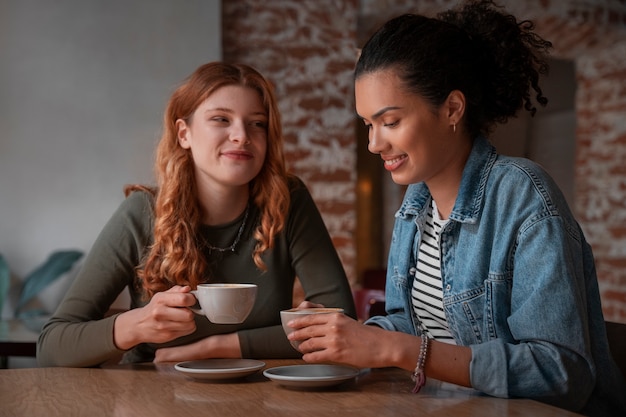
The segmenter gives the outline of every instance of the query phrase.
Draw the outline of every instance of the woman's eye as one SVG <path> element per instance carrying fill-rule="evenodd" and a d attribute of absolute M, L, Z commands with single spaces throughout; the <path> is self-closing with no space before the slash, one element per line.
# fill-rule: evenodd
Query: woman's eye
<path fill-rule="evenodd" d="M 251 125 L 256 128 L 262 129 L 266 129 L 267 127 L 267 122 L 263 121 L 254 121 L 256 122 L 252 122 Z"/>
<path fill-rule="evenodd" d="M 212 120 L 210 121 L 214 121 L 220 123 L 227 123 L 228 121 L 228 119 L 223 117 L 214 117 L 210 119 Z"/>
<path fill-rule="evenodd" d="M 398 125 L 399 123 L 399 121 L 393 121 L 395 122 L 388 123 L 384 123 L 384 126 L 387 127 L 394 127 Z"/>

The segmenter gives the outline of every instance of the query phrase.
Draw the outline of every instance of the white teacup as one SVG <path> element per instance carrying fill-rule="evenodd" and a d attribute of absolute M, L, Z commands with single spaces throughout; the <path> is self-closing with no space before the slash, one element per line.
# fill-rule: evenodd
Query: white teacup
<path fill-rule="evenodd" d="M 294 308 L 280 311 L 281 322 L 284 331 L 287 336 L 293 332 L 293 328 L 286 325 L 290 320 L 302 317 L 313 314 L 321 314 L 340 313 L 344 313 L 344 310 L 341 308 L 323 307 L 315 307 L 313 308 L 301 308 L 303 309 Z M 298 349 L 300 341 L 289 341 L 294 348 Z"/>
<path fill-rule="evenodd" d="M 199 302 L 201 309 L 191 308 L 195 313 L 201 315 L 205 315 L 212 323 L 221 324 L 238 324 L 243 322 L 251 312 L 255 302 L 257 290 L 257 285 L 253 284 L 240 284 L 221 283 L 217 284 L 199 284 L 196 290 L 191 291 Z"/>

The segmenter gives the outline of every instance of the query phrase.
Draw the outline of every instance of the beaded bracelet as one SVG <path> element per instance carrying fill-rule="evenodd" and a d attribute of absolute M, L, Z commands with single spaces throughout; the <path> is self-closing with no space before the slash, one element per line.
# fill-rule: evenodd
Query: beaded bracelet
<path fill-rule="evenodd" d="M 426 380 L 424 365 L 425 365 L 426 357 L 428 352 L 429 338 L 423 333 L 421 337 L 421 341 L 420 350 L 415 370 L 411 375 L 411 379 L 416 383 L 411 393 L 418 393 L 425 384 Z"/>

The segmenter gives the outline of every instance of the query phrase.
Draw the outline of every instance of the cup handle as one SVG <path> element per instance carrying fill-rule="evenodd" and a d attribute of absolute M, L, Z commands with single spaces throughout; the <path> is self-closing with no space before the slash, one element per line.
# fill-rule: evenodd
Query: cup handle
<path fill-rule="evenodd" d="M 201 315 L 205 315 L 205 314 L 201 307 L 199 308 L 194 308 L 193 306 L 188 308 L 196 314 Z M 189 292 L 194 295 L 197 301 L 197 303 L 195 304 L 199 305 L 198 296 L 198 292 L 197 290 L 193 290 Z"/>

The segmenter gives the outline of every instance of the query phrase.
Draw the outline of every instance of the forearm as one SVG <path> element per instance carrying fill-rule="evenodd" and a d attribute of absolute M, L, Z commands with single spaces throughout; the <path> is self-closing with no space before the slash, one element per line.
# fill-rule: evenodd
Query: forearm
<path fill-rule="evenodd" d="M 40 335 L 37 347 L 37 358 L 39 366 L 45 367 L 52 366 L 63 366 L 80 367 L 97 366 L 118 355 L 122 352 L 113 344 L 113 325 L 114 317 L 109 317 L 101 320 L 75 323 L 61 321 L 57 318 L 53 318 L 45 327 Z"/>
<path fill-rule="evenodd" d="M 230 333 L 228 334 L 224 334 L 211 336 L 205 339 L 205 347 L 212 357 L 221 358 L 240 358 L 242 357 L 238 334 L 236 333 Z"/>
<path fill-rule="evenodd" d="M 263 358 L 267 359 L 276 358 L 299 358 L 303 355 L 293 348 L 287 338 L 281 325 L 238 331 L 238 334 L 241 345 L 242 358 Z"/>
<path fill-rule="evenodd" d="M 425 363 L 425 373 L 427 377 L 467 387 L 471 386 L 469 369 L 471 358 L 471 351 L 470 347 L 452 345 L 434 340 L 430 340 Z M 390 337 L 385 337 L 386 351 L 390 352 L 390 363 L 394 366 L 413 372 L 416 366 L 420 351 L 421 338 L 399 332 L 391 332 Z"/>
<path fill-rule="evenodd" d="M 198 360 L 214 358 L 242 358 L 241 351 L 237 333 L 224 334 L 208 336 L 196 342 L 188 344 L 158 349 L 155 354 L 154 362 L 173 362 L 191 360 Z"/>

